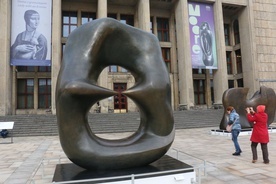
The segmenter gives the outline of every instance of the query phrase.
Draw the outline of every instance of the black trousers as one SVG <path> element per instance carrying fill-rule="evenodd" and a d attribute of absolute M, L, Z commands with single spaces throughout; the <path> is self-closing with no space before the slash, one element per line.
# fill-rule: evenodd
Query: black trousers
<path fill-rule="evenodd" d="M 269 163 L 268 154 L 268 150 L 267 143 L 260 143 L 261 145 L 262 153 L 264 162 L 267 163 Z M 258 143 L 256 142 L 252 142 L 251 144 L 251 148 L 253 156 L 253 160 L 257 160 L 258 159 L 257 152 L 257 147 Z"/>

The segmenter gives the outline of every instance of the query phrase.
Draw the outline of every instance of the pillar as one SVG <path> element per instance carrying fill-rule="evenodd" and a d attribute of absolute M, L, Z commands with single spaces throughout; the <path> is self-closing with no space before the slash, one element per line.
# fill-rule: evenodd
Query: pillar
<path fill-rule="evenodd" d="M 13 83 L 12 76 L 12 68 L 14 68 L 10 66 L 10 33 L 11 11 L 10 13 L 11 7 L 11 1 L 9 0 L 1 0 L 0 3 L 0 20 L 1 24 L 0 29 L 0 41 L 1 45 L 0 50 L 0 56 L 1 60 L 0 65 L 1 70 L 0 75 L 1 88 L 0 89 L 0 116 L 10 114 L 12 113 L 11 103 L 12 105 L 12 87 Z"/>
<path fill-rule="evenodd" d="M 107 17 L 107 0 L 98 0 L 97 13 L 97 18 L 102 18 Z"/>
<path fill-rule="evenodd" d="M 151 31 L 150 28 L 150 9 L 149 0 L 139 0 L 138 3 L 138 27 L 143 30 L 146 31 L 150 32 Z"/>
<path fill-rule="evenodd" d="M 253 2 L 249 0 L 248 0 L 248 4 L 246 8 L 242 9 L 238 20 L 239 22 L 240 40 L 242 44 L 241 48 L 242 62 L 244 86 L 249 88 L 249 96 L 252 96 L 256 91 L 260 90 L 258 71 L 259 70 L 259 66 L 257 63 L 257 54 L 256 43 L 253 42 L 254 38 L 256 38 L 254 23 L 253 8 Z"/>
<path fill-rule="evenodd" d="M 107 16 L 107 0 L 98 0 L 97 13 L 97 19 L 102 18 L 108 17 Z M 108 74 L 109 70 L 107 66 L 101 73 L 98 80 L 98 85 L 102 86 L 103 87 L 108 88 Z M 100 100 L 101 112 L 108 112 L 108 108 L 109 102 L 108 104 L 108 99 Z"/>
<path fill-rule="evenodd" d="M 213 75 L 214 95 L 214 104 L 222 104 L 222 96 L 225 90 L 229 89 L 228 88 L 227 68 L 226 57 L 225 41 L 224 32 L 223 13 L 222 8 L 222 2 L 221 0 L 217 0 L 215 4 L 214 4 L 215 34 L 216 38 L 217 54 L 218 68 L 217 70 L 213 70 Z"/>
<path fill-rule="evenodd" d="M 177 53 L 178 62 L 179 82 L 179 104 L 185 106 L 185 108 L 189 109 L 190 107 L 194 106 L 194 92 L 193 88 L 192 67 L 190 51 L 190 47 L 189 44 L 190 44 L 188 14 L 188 2 L 185 0 L 180 0 L 176 3 L 175 16 L 176 21 Z"/>
<path fill-rule="evenodd" d="M 61 64 L 61 60 L 62 60 L 61 56 L 62 50 L 61 38 L 62 22 L 61 23 L 62 17 L 62 5 L 61 1 L 63 0 L 54 0 L 56 1 L 52 1 L 52 16 L 55 18 L 52 18 L 52 63 L 51 67 L 52 73 L 51 72 L 52 92 L 52 113 L 55 114 L 56 114 L 56 107 L 55 100 L 56 96 L 55 95 L 57 79 L 59 71 Z"/>

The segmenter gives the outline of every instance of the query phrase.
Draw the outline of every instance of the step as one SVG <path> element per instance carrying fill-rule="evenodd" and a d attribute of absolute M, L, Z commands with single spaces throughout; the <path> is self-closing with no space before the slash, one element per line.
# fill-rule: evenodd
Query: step
<path fill-rule="evenodd" d="M 17 137 L 32 136 L 47 136 L 58 135 L 58 131 L 57 120 L 55 115 L 48 114 L 46 115 L 16 115 L 0 116 L 0 122 L 7 121 L 15 121 L 13 132 L 13 136 Z M 100 133 L 123 132 L 133 132 L 137 130 L 139 126 L 140 122 L 140 116 L 138 112 L 132 112 L 130 113 L 97 113 L 89 114 L 88 119 L 89 125 L 91 129 L 94 133 Z M 176 129 L 195 128 L 208 127 L 219 127 L 220 122 L 222 118 L 223 113 L 222 109 L 215 110 L 211 109 L 212 110 L 197 110 L 175 111 L 173 112 Z"/>

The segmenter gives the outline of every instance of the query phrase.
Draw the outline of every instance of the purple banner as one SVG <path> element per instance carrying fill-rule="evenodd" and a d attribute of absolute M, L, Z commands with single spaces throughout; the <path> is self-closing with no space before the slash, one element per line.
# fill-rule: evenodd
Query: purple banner
<path fill-rule="evenodd" d="M 211 69 L 217 69 L 216 45 L 215 39 L 214 24 L 214 20 L 213 5 L 209 4 L 193 2 L 188 2 L 189 14 L 189 18 L 190 40 L 191 54 L 192 64 L 192 68 Z"/>
<path fill-rule="evenodd" d="M 11 51 L 10 56 L 11 60 L 9 64 L 17 66 L 51 66 L 51 14 L 52 0 L 12 0 L 12 11 L 11 34 Z"/>

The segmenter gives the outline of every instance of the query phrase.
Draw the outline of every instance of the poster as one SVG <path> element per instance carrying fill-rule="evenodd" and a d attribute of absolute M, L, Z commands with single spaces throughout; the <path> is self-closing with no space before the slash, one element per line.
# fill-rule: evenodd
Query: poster
<path fill-rule="evenodd" d="M 11 32 L 11 47 L 10 51 L 11 65 L 18 66 L 51 66 L 51 17 L 52 0 L 12 0 L 12 9 Z"/>
<path fill-rule="evenodd" d="M 211 4 L 193 2 L 189 2 L 188 5 L 189 19 L 190 41 L 191 52 L 192 68 L 211 69 L 217 69 L 216 43 L 215 37 L 213 5 Z"/>

